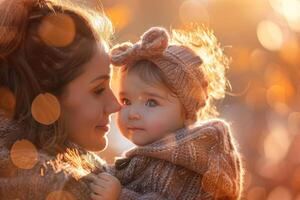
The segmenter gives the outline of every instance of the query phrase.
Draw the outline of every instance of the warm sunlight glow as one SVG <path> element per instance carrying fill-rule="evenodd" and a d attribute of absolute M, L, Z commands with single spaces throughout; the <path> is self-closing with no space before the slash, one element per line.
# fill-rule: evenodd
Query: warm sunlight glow
<path fill-rule="evenodd" d="M 279 26 L 274 23 L 274 22 L 266 20 L 259 22 L 257 29 L 257 36 L 259 41 L 263 47 L 269 50 L 279 50 L 281 47 L 283 43 L 283 34 Z"/>
<path fill-rule="evenodd" d="M 209 23 L 209 15 L 206 9 L 203 5 L 203 2 L 202 2 L 195 0 L 185 0 L 180 7 L 179 11 L 179 15 L 181 20 L 183 24 L 188 24 L 192 22 L 195 22 L 207 24 Z"/>
<path fill-rule="evenodd" d="M 129 7 L 125 4 L 120 4 L 106 9 L 106 13 L 113 23 L 115 27 L 119 30 L 121 30 L 131 21 L 132 17 L 131 11 Z"/>
<path fill-rule="evenodd" d="M 274 127 L 274 129 L 269 133 L 265 139 L 264 144 L 264 150 L 266 158 L 273 162 L 278 162 L 282 160 L 285 157 L 290 145 L 290 138 L 288 134 L 283 128 L 279 127 Z"/>

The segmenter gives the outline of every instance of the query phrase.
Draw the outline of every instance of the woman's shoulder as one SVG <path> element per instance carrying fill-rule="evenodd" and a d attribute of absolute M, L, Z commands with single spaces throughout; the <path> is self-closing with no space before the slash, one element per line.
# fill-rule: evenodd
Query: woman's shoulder
<path fill-rule="evenodd" d="M 80 151 L 69 151 L 64 154 L 60 154 L 55 156 L 43 150 L 39 150 L 28 140 L 20 140 L 22 132 L 18 123 L 14 121 L 4 118 L 0 111 L 0 199 L 22 199 L 45 199 L 49 195 L 74 195 L 79 200 L 90 199 L 90 191 L 85 176 L 91 172 L 95 172 L 96 173 L 105 170 L 104 161 L 102 161 L 100 157 L 91 153 L 84 154 Z M 75 147 L 71 149 L 76 149 Z"/>
<path fill-rule="evenodd" d="M 0 149 L 0 197 L 7 199 L 45 199 L 50 196 L 53 197 L 73 196 L 77 199 L 89 199 L 90 191 L 88 187 L 87 182 L 82 179 L 77 180 L 73 177 L 63 171 L 57 171 L 57 170 L 50 161 L 54 159 L 54 157 L 42 151 L 38 151 L 38 159 L 34 161 L 33 156 L 31 161 L 27 159 L 13 161 L 16 158 L 10 150 L 2 146 Z"/>

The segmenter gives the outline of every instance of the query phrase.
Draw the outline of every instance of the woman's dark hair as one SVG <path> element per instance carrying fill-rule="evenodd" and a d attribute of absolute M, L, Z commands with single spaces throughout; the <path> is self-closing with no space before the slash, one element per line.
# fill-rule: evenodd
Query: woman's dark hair
<path fill-rule="evenodd" d="M 56 151 L 60 151 L 66 142 L 67 132 L 64 127 L 63 119 L 61 116 L 55 123 L 48 125 L 43 125 L 37 122 L 33 117 L 31 111 L 32 102 L 39 94 L 50 93 L 59 98 L 63 92 L 66 85 L 73 80 L 83 72 L 82 66 L 91 59 L 95 51 L 98 41 L 107 46 L 108 40 L 112 32 L 112 26 L 101 10 L 70 3 L 70 1 L 40 0 L 3 0 L 0 5 L 0 87 L 5 88 L 13 94 L 15 98 L 15 106 L 13 110 L 12 116 L 15 121 L 19 121 L 23 128 L 23 132 L 17 135 L 10 135 L 16 139 L 27 139 L 34 143 L 38 148 L 51 149 Z"/>

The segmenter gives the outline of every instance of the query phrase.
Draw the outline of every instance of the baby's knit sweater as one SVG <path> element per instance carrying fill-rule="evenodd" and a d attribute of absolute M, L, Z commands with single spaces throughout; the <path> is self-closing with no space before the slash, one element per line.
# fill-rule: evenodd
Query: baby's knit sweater
<path fill-rule="evenodd" d="M 125 153 L 126 157 L 116 161 L 115 166 L 111 168 L 111 172 L 119 179 L 124 187 L 120 199 L 128 200 L 135 199 L 137 194 L 142 195 L 143 199 L 154 199 L 191 200 L 197 199 L 202 200 L 221 199 L 236 200 L 240 199 L 242 188 L 242 168 L 240 156 L 235 146 L 228 124 L 221 120 L 216 119 L 204 122 L 192 128 L 179 130 L 158 141 L 146 146 L 140 147 L 136 147 Z"/>

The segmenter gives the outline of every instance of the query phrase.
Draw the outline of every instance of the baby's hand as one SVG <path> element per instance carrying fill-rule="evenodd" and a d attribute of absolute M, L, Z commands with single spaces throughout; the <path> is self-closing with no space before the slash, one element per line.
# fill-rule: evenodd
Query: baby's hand
<path fill-rule="evenodd" d="M 94 200 L 116 200 L 120 197 L 119 196 L 121 189 L 121 185 L 118 179 L 115 177 L 109 174 L 104 172 L 94 176 L 92 183 L 90 185 L 92 191 L 91 198 Z"/>

